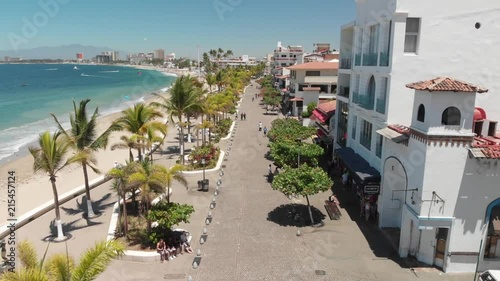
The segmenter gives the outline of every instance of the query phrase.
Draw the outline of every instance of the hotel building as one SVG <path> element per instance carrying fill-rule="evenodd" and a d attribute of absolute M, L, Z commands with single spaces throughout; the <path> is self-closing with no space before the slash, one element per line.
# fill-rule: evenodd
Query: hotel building
<path fill-rule="evenodd" d="M 446 272 L 472 272 L 477 269 L 500 269 L 500 207 L 500 137 L 496 120 L 500 120 L 500 73 L 500 67 L 492 59 L 498 56 L 500 27 L 494 23 L 500 3 L 493 0 L 474 2 L 445 0 L 437 2 L 429 0 L 356 0 L 356 20 L 341 26 L 335 133 L 335 154 L 349 171 L 354 184 L 364 196 L 373 195 L 378 197 L 376 204 L 376 221 L 384 233 L 396 233 L 394 241 L 401 257 L 413 257 L 422 262 L 442 268 Z"/>
<path fill-rule="evenodd" d="M 278 42 L 273 54 L 271 65 L 271 75 L 284 75 L 283 70 L 284 67 L 292 66 L 292 65 L 296 64 L 297 60 L 304 52 L 304 48 L 301 46 L 292 46 L 284 47 L 281 42 Z"/>

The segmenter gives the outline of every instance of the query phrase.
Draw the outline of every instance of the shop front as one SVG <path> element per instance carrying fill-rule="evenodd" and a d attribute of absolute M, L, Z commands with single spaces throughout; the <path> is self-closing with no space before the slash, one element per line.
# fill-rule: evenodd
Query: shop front
<path fill-rule="evenodd" d="M 342 172 L 343 182 L 346 178 L 346 185 L 354 192 L 356 192 L 360 201 L 360 206 L 366 206 L 366 211 L 369 211 L 370 217 L 378 221 L 378 196 L 380 193 L 380 183 L 381 177 L 379 172 L 374 168 L 362 157 L 349 147 L 337 149 L 334 152 L 338 160 L 338 169 Z"/>

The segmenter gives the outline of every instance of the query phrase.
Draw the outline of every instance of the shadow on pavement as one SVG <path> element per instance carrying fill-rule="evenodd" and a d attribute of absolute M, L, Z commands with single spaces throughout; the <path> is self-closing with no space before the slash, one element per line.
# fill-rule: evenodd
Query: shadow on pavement
<path fill-rule="evenodd" d="M 306 227 L 311 225 L 309 213 L 307 205 L 301 204 L 292 203 L 290 204 L 284 204 L 276 208 L 270 212 L 268 214 L 267 220 L 275 223 L 282 226 Z M 311 205 L 312 215 L 313 213 L 313 219 L 316 224 L 323 222 L 326 216 L 318 209 Z"/>
<path fill-rule="evenodd" d="M 85 215 L 87 211 L 87 203 L 86 196 L 82 196 L 82 202 L 80 203 L 77 198 L 76 202 L 77 204 L 76 208 L 61 207 L 61 208 L 66 214 L 71 215 L 75 215 L 80 214 Z M 114 205 L 115 202 L 106 203 L 104 202 L 111 198 L 111 193 L 108 193 L 102 197 L 98 200 L 92 202 L 92 205 L 95 213 L 98 215 L 104 210 L 109 207 L 113 205 Z"/>
<path fill-rule="evenodd" d="M 82 222 L 82 219 L 77 219 L 73 221 L 68 223 L 63 223 L 63 231 L 65 235 L 70 234 L 74 231 L 88 227 L 103 224 L 100 222 L 93 222 L 89 220 L 85 220 L 85 223 Z M 41 240 L 45 240 L 47 237 L 56 236 L 57 236 L 57 229 L 56 225 L 55 220 L 54 220 L 50 222 L 49 228 L 49 232 L 50 234 L 46 237 Z"/>

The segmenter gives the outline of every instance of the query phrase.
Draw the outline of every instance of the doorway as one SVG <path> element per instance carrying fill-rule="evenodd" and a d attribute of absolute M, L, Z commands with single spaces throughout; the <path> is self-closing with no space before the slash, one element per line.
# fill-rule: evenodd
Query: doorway
<path fill-rule="evenodd" d="M 444 265 L 444 262 L 446 250 L 447 241 L 449 230 L 448 228 L 439 228 L 437 229 L 436 238 L 435 255 L 434 260 L 434 265 L 442 269 Z"/>

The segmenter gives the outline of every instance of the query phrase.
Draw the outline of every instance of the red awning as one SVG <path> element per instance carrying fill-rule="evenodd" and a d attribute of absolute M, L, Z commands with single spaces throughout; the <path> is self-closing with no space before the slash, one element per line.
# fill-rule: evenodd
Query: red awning
<path fill-rule="evenodd" d="M 317 129 L 317 136 L 319 137 L 326 136 L 325 132 L 321 129 Z"/>
<path fill-rule="evenodd" d="M 303 98 L 293 98 L 288 101 L 303 101 Z"/>
<path fill-rule="evenodd" d="M 316 109 L 314 109 L 312 113 L 317 119 L 318 120 L 322 123 L 326 123 L 327 119 L 328 121 L 328 116 L 327 116 L 318 110 Z"/>

